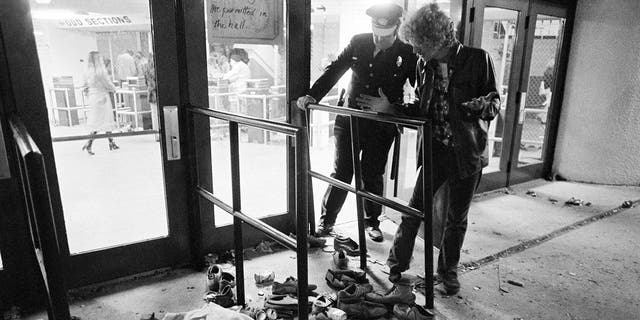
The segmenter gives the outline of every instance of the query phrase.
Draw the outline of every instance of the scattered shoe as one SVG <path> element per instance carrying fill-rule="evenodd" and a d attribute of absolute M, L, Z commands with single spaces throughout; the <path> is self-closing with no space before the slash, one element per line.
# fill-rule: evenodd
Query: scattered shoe
<path fill-rule="evenodd" d="M 379 227 L 368 227 L 367 226 L 366 231 L 371 240 L 375 242 L 382 242 L 383 240 L 383 235 Z"/>
<path fill-rule="evenodd" d="M 266 271 L 260 274 L 254 274 L 255 283 L 259 285 L 271 284 L 275 279 L 275 274 L 273 271 L 269 272 L 270 271 Z"/>
<path fill-rule="evenodd" d="M 342 310 L 347 314 L 348 318 L 363 319 L 374 319 L 382 317 L 387 314 L 387 308 L 383 305 L 367 301 L 361 300 L 353 303 L 339 302 L 338 308 Z"/>
<path fill-rule="evenodd" d="M 272 293 L 276 295 L 293 294 L 297 294 L 298 284 L 297 280 L 292 277 L 288 277 L 284 283 L 274 282 L 272 286 Z M 308 294 L 314 296 L 318 294 L 312 291 L 318 288 L 313 284 L 308 284 Z"/>
<path fill-rule="evenodd" d="M 203 298 L 206 301 L 215 303 L 225 308 L 231 307 L 235 304 L 233 292 L 230 286 L 226 285 L 220 292 L 207 292 Z"/>
<path fill-rule="evenodd" d="M 331 270 L 330 268 L 325 276 L 325 279 L 328 285 L 333 288 L 341 290 L 345 288 L 349 285 L 353 283 L 368 283 L 368 279 L 366 279 L 366 272 L 358 272 L 351 270 Z"/>
<path fill-rule="evenodd" d="M 365 299 L 373 302 L 386 305 L 401 304 L 413 304 L 416 298 L 415 294 L 413 294 L 411 286 L 408 282 L 397 282 L 394 286 L 387 294 L 383 295 L 376 293 L 367 293 Z"/>
<path fill-rule="evenodd" d="M 347 269 L 349 260 L 344 251 L 344 250 L 341 249 L 336 251 L 333 254 L 333 262 L 337 269 Z"/>
<path fill-rule="evenodd" d="M 222 269 L 220 265 L 215 264 L 208 267 L 207 272 L 207 285 L 208 291 L 212 291 L 215 292 L 219 291 L 220 287 L 220 281 L 222 277 Z"/>
<path fill-rule="evenodd" d="M 312 248 L 322 248 L 326 246 L 326 239 L 319 238 L 312 235 L 309 235 L 308 238 L 309 247 Z"/>
<path fill-rule="evenodd" d="M 298 307 L 298 299 L 293 297 L 289 295 L 272 295 L 266 300 L 264 304 L 265 308 L 271 308 L 277 310 L 278 314 L 281 313 L 280 310 L 290 310 L 295 311 Z M 315 299 L 309 298 L 309 306 L 311 306 Z"/>
<path fill-rule="evenodd" d="M 442 284 L 444 288 L 447 295 L 454 295 L 458 293 L 460 288 L 460 283 L 458 279 L 456 272 L 442 276 Z"/>
<path fill-rule="evenodd" d="M 347 237 L 340 236 L 336 236 L 334 239 L 334 248 L 336 251 L 340 250 L 344 250 L 346 254 L 352 256 L 356 256 L 360 255 L 359 245 L 353 240 L 351 238 Z"/>
<path fill-rule="evenodd" d="M 402 275 L 403 274 L 399 273 L 390 272 L 389 275 L 388 279 L 390 282 L 395 284 L 396 283 L 400 281 L 401 281 L 402 277 Z"/>
<path fill-rule="evenodd" d="M 423 307 L 419 305 L 414 304 L 410 305 L 402 304 L 396 304 L 393 309 L 393 314 L 400 320 L 427 320 L 434 319 L 434 314 L 429 311 Z"/>
<path fill-rule="evenodd" d="M 360 300 L 365 297 L 365 295 L 373 291 L 373 287 L 369 284 L 356 284 L 355 283 L 348 285 L 345 289 L 338 291 L 338 302 L 354 302 Z"/>
<path fill-rule="evenodd" d="M 333 231 L 333 225 L 331 224 L 320 223 L 317 228 L 315 234 L 316 236 L 320 237 L 329 236 Z"/>

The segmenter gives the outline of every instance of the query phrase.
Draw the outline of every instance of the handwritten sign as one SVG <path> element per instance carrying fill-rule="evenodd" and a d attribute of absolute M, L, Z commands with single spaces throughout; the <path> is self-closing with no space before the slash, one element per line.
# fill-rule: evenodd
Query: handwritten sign
<path fill-rule="evenodd" d="M 254 42 L 274 41 L 279 35 L 282 12 L 282 0 L 207 0 L 207 25 L 208 35 L 210 43 L 218 42 L 231 39 L 235 41 Z"/>

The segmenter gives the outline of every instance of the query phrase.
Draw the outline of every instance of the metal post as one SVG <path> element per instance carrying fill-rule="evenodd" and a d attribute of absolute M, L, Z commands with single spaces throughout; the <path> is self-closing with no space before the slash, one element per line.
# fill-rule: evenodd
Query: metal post
<path fill-rule="evenodd" d="M 230 139 L 231 161 L 232 193 L 233 212 L 241 212 L 241 196 L 240 179 L 239 156 L 239 137 L 238 122 L 229 121 L 229 127 Z M 234 226 L 234 241 L 235 255 L 236 277 L 237 299 L 237 305 L 245 305 L 244 271 L 243 260 L 243 242 L 242 229 L 243 223 L 242 219 L 234 216 L 233 222 Z"/>
<path fill-rule="evenodd" d="M 296 181 L 295 185 L 296 193 L 296 225 L 297 247 L 297 262 L 298 284 L 298 320 L 308 320 L 308 251 L 307 246 L 308 240 L 309 224 L 307 213 L 308 206 L 307 199 L 308 201 L 307 188 L 309 175 L 308 170 L 301 170 L 306 167 L 305 162 L 308 157 L 304 157 L 306 131 L 304 130 L 298 130 L 295 136 L 295 163 Z"/>
<path fill-rule="evenodd" d="M 425 275 L 424 279 L 425 283 L 425 293 L 426 297 L 425 308 L 429 309 L 433 309 L 434 305 L 433 278 L 433 231 L 432 227 L 433 205 L 433 198 L 434 192 L 433 188 L 432 161 L 432 138 L 431 123 L 427 121 L 421 128 L 423 138 L 422 145 L 422 163 L 423 177 L 422 181 L 423 187 L 424 229 L 424 243 Z"/>
<path fill-rule="evenodd" d="M 315 225 L 315 216 L 314 205 L 313 190 L 312 179 L 307 179 L 307 188 L 305 191 L 307 198 L 307 216 L 310 232 L 311 234 L 315 235 L 316 226 Z M 312 110 L 305 109 L 304 116 L 305 114 L 306 128 L 307 130 L 304 135 L 305 148 L 300 150 L 307 150 L 306 163 L 306 170 L 303 172 L 308 172 L 311 170 L 310 159 L 310 153 L 308 150 L 312 147 L 311 140 L 311 114 Z"/>
<path fill-rule="evenodd" d="M 352 159 L 354 177 L 355 181 L 356 191 L 362 191 L 363 189 L 359 152 L 360 148 L 359 136 L 358 119 L 357 117 L 349 116 L 351 133 Z M 367 269 L 367 263 L 366 258 L 367 254 L 364 221 L 364 198 L 356 192 L 357 219 L 358 221 L 358 233 L 360 252 L 360 267 L 363 271 Z"/>

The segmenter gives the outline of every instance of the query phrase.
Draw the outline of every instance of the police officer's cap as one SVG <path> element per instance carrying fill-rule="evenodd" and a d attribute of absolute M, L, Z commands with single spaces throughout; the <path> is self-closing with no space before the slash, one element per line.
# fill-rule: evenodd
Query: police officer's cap
<path fill-rule="evenodd" d="M 388 3 L 382 3 L 374 5 L 367 9 L 366 14 L 372 17 L 372 25 L 373 33 L 380 36 L 386 36 L 392 34 L 400 23 L 400 19 L 403 13 L 403 8 L 396 4 L 390 2 Z"/>

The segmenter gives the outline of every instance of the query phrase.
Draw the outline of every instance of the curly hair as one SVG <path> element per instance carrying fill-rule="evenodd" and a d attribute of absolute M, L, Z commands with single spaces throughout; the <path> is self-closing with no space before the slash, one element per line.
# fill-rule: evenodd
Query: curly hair
<path fill-rule="evenodd" d="M 400 29 L 400 36 L 402 40 L 415 46 L 431 48 L 440 47 L 447 47 L 457 42 L 456 35 L 453 22 L 447 14 L 440 9 L 436 2 L 423 6 L 413 13 L 402 25 Z"/>

